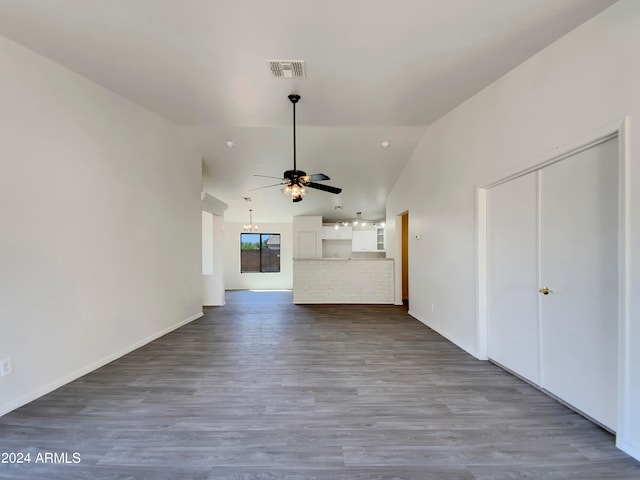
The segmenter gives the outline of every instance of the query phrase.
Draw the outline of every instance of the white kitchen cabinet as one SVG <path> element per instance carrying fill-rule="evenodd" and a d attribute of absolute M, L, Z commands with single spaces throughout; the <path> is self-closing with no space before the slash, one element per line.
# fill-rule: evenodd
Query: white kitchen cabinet
<path fill-rule="evenodd" d="M 384 227 L 377 227 L 376 230 L 376 250 L 379 251 L 385 251 L 385 231 Z"/>
<path fill-rule="evenodd" d="M 352 240 L 352 226 L 340 226 L 336 229 L 334 225 L 324 225 L 323 228 L 323 239 L 330 240 Z"/>
<path fill-rule="evenodd" d="M 352 231 L 352 252 L 373 252 L 377 251 L 377 234 L 376 230 L 368 230 L 364 231 Z"/>

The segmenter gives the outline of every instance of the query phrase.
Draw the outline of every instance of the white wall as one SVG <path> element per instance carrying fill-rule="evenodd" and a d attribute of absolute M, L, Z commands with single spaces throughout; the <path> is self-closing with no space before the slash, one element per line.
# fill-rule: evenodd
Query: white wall
<path fill-rule="evenodd" d="M 224 221 L 222 216 L 212 214 L 206 211 L 202 211 L 202 302 L 204 306 L 219 306 L 225 304 L 224 260 Z"/>
<path fill-rule="evenodd" d="M 476 354 L 476 219 L 475 188 L 548 154 L 602 129 L 606 125 L 621 122 L 626 115 L 630 116 L 630 152 L 640 152 L 640 63 L 637 58 L 640 41 L 640 1 L 623 0 L 547 48 L 430 126 L 390 195 L 387 204 L 388 256 L 395 251 L 394 216 L 408 209 L 411 218 L 409 235 L 410 313 L 446 336 L 467 351 Z M 626 402 L 630 407 L 623 436 L 617 443 L 625 450 L 640 459 L 640 276 L 640 209 L 634 207 L 629 213 L 631 246 L 629 312 L 630 325 L 629 364 L 634 366 L 629 376 L 630 388 Z M 631 166 L 628 178 L 631 206 L 640 205 L 640 165 L 637 155 L 631 157 Z"/>
<path fill-rule="evenodd" d="M 202 191 L 201 197 L 202 201 L 202 300 L 204 306 L 219 306 L 225 304 L 224 254 L 224 211 L 229 207 L 225 203 Z"/>
<path fill-rule="evenodd" d="M 9 357 L 13 360 L 13 373 L 0 379 L 0 415 L 121 355 L 184 322 L 201 315 L 201 224 L 200 188 L 201 162 L 198 153 L 186 144 L 176 127 L 125 99 L 7 39 L 0 36 L 0 238 L 0 358 Z"/>
<path fill-rule="evenodd" d="M 203 242 L 205 241 L 204 228 L 210 228 L 209 234 L 207 239 L 210 256 L 210 274 L 205 274 L 203 269 L 203 284 L 203 306 L 219 306 L 225 304 L 224 254 L 224 221 L 222 216 L 215 215 L 202 211 L 204 221 L 205 215 L 210 215 L 210 222 L 203 222 Z"/>
<path fill-rule="evenodd" d="M 281 237 L 281 273 L 240 273 L 240 235 L 242 231 L 243 224 L 226 222 L 225 226 L 224 245 L 225 257 L 224 261 L 225 283 L 225 288 L 230 290 L 239 289 L 292 289 L 293 281 L 293 268 L 292 223 L 270 223 L 264 224 L 256 221 L 260 228 L 259 233 L 279 233 Z"/>
<path fill-rule="evenodd" d="M 211 276 L 214 272 L 214 228 L 214 216 L 210 213 L 202 210 L 202 272 L 203 276 Z"/>

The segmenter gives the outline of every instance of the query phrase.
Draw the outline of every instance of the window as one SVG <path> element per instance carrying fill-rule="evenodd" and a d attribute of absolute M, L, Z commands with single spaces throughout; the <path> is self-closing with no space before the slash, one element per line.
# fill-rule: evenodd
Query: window
<path fill-rule="evenodd" d="M 246 233 L 241 233 L 241 273 L 252 272 L 280 272 L 280 234 Z"/>

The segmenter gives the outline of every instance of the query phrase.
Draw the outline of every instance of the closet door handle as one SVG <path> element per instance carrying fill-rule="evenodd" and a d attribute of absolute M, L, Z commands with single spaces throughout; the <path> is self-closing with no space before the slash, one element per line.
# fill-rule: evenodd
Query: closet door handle
<path fill-rule="evenodd" d="M 545 287 L 542 288 L 538 291 L 544 295 L 548 295 L 551 291 L 549 288 Z"/>

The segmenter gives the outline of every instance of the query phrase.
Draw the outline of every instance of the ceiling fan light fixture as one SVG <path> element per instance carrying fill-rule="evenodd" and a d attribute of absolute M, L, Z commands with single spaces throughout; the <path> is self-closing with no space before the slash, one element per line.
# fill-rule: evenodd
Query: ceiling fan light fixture
<path fill-rule="evenodd" d="M 283 194 L 292 199 L 293 202 L 300 202 L 307 193 L 307 190 L 302 186 L 296 183 L 292 183 L 294 184 L 286 185 L 282 190 Z"/>

